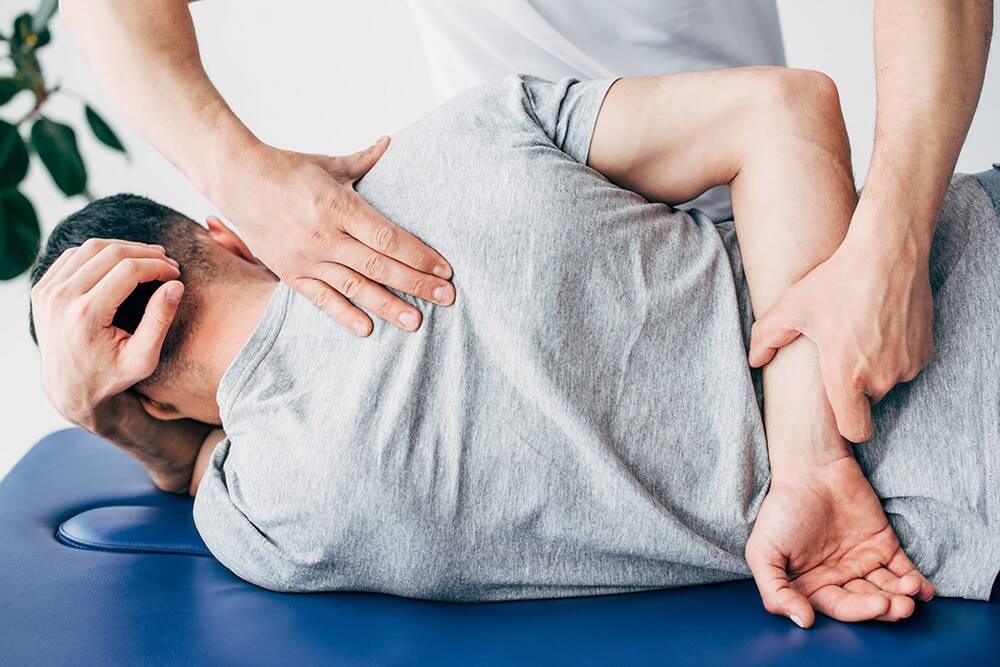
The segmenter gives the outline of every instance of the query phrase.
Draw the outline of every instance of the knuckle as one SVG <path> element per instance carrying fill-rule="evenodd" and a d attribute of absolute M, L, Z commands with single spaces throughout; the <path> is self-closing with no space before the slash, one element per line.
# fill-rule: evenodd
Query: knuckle
<path fill-rule="evenodd" d="M 98 238 L 90 238 L 81 245 L 81 249 L 89 251 L 98 251 L 109 244 L 109 240 Z"/>
<path fill-rule="evenodd" d="M 392 299 L 387 297 L 380 300 L 376 304 L 373 311 L 380 317 L 384 319 L 388 319 L 392 310 L 392 306 L 393 302 Z"/>
<path fill-rule="evenodd" d="M 425 278 L 421 276 L 413 279 L 410 285 L 409 293 L 416 295 L 421 295 L 430 294 L 431 290 L 430 282 Z"/>
<path fill-rule="evenodd" d="M 342 218 L 353 218 L 355 206 L 350 197 L 343 193 L 335 190 L 327 190 L 319 195 L 317 202 L 318 208 L 325 215 L 332 215 L 335 219 Z"/>
<path fill-rule="evenodd" d="M 313 304 L 320 309 L 325 309 L 329 301 L 329 295 L 325 289 L 317 289 L 313 294 L 311 298 Z"/>
<path fill-rule="evenodd" d="M 120 270 L 126 277 L 133 278 L 138 275 L 140 266 L 138 260 L 131 258 L 123 258 L 117 265 L 121 267 Z"/>
<path fill-rule="evenodd" d="M 391 224 L 382 223 L 374 230 L 374 241 L 376 249 L 385 252 L 391 251 L 395 246 L 398 236 L 397 230 Z"/>
<path fill-rule="evenodd" d="M 127 256 L 128 247 L 124 245 L 116 243 L 108 243 L 98 252 L 102 255 L 107 255 L 114 259 L 121 259 Z"/>
<path fill-rule="evenodd" d="M 371 253 L 365 260 L 363 264 L 363 269 L 365 274 L 374 279 L 377 279 L 382 276 L 385 267 L 385 263 L 381 255 L 377 253 Z"/>
<path fill-rule="evenodd" d="M 344 280 L 340 291 L 347 297 L 350 299 L 354 299 L 360 291 L 362 286 L 362 281 L 356 277 L 352 276 Z"/>

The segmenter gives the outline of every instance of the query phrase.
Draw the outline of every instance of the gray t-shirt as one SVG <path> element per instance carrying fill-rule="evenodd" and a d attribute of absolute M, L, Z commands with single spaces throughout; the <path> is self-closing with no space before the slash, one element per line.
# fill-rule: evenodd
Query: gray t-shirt
<path fill-rule="evenodd" d="M 610 81 L 550 83 L 533 77 L 511 77 L 460 96 L 397 135 L 385 156 L 356 187 L 377 209 L 440 251 L 453 264 L 457 303 L 444 309 L 405 297 L 424 313 L 421 331 L 408 334 L 381 322 L 369 339 L 358 339 L 285 285 L 278 287 L 258 328 L 226 373 L 217 395 L 227 438 L 216 448 L 195 502 L 195 521 L 210 550 L 237 575 L 264 587 L 281 591 L 365 590 L 436 599 L 491 600 L 607 593 L 729 580 L 749 576 L 742 552 L 769 480 L 757 378 L 746 366 L 746 341 L 751 315 L 732 226 L 672 210 L 611 184 L 585 164 L 595 118 Z M 892 393 L 878 409 L 878 439 L 859 450 L 893 522 L 914 558 L 945 595 L 986 598 L 1000 561 L 996 527 L 998 450 L 998 232 L 989 202 L 972 179 L 959 180 L 951 192 L 934 259 L 939 345 L 936 360 L 918 380 Z"/>

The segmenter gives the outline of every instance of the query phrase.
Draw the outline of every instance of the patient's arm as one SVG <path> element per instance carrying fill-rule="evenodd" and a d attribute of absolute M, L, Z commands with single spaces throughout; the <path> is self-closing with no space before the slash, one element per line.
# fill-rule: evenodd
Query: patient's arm
<path fill-rule="evenodd" d="M 208 466 L 215 447 L 226 435 L 223 429 L 214 429 L 206 436 L 201 444 L 192 468 L 190 476 L 190 481 L 187 492 L 191 497 L 195 496 Z"/>
<path fill-rule="evenodd" d="M 152 374 L 158 363 L 161 347 L 183 291 L 176 262 L 166 257 L 162 247 L 122 241 L 91 239 L 79 247 L 67 249 L 48 269 L 31 291 L 32 313 L 41 359 L 43 384 L 52 403 L 66 419 L 112 441 L 144 464 L 158 488 L 182 494 L 187 490 L 198 449 L 212 427 L 191 420 L 161 421 L 147 415 L 131 387 Z M 112 325 L 116 310 L 141 282 L 164 282 L 151 297 L 139 326 L 132 335 Z"/>
<path fill-rule="evenodd" d="M 755 312 L 764 312 L 783 290 L 833 253 L 845 236 L 856 201 L 850 167 L 849 148 L 834 84 L 822 74 L 771 68 L 750 68 L 621 80 L 611 88 L 597 121 L 588 163 L 614 181 L 653 200 L 673 203 L 688 201 L 710 187 L 730 183 L 744 266 Z M 912 602 L 899 593 L 931 595 L 933 590 L 902 553 L 874 494 L 839 433 L 823 388 L 815 347 L 804 337 L 783 350 L 764 372 L 765 416 L 773 483 L 747 547 L 747 557 L 767 608 L 809 626 L 813 619 L 813 607 L 840 620 L 897 619 L 912 612 Z"/>

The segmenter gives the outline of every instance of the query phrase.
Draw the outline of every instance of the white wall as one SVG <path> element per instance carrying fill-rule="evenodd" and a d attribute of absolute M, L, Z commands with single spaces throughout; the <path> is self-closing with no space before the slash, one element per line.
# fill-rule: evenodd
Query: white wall
<path fill-rule="evenodd" d="M 239 115 L 265 140 L 287 148 L 335 154 L 357 150 L 384 133 L 392 133 L 433 106 L 429 78 L 412 23 L 400 0 L 341 2 L 219 0 L 192 5 L 208 72 Z M 872 144 L 874 99 L 870 0 L 833 3 L 779 0 L 789 64 L 826 71 L 839 83 L 859 181 L 863 176 Z M 53 23 L 54 42 L 43 53 L 43 64 L 50 77 L 83 94 L 111 121 L 131 152 L 131 162 L 101 147 L 88 135 L 78 103 L 68 98 L 52 104 L 49 115 L 78 127 L 93 192 L 99 196 L 127 190 L 151 196 L 196 217 L 212 213 L 212 207 L 173 167 L 143 142 L 109 104 L 74 47 L 59 17 Z M 65 424 L 45 399 L 39 380 L 37 355 L 26 332 L 27 285 L 23 279 L 0 284 L 0 430 L 0 473 L 1 477 L 39 437 Z M 1000 157 L 1000 57 L 994 57 L 987 78 L 983 99 L 959 163 L 960 171 L 980 171 Z M 33 164 L 25 189 L 37 205 L 45 231 L 84 202 L 62 198 L 37 164 Z M 0 15 L 0 23 L 7 25 L 17 10 L 35 8 L 35 0 L 7 0 Z"/>

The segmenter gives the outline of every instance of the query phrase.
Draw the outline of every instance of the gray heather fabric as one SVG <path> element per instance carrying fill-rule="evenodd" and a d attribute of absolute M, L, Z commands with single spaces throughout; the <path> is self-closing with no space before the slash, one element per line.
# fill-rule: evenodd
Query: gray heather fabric
<path fill-rule="evenodd" d="M 750 312 L 732 226 L 673 211 L 612 185 L 584 165 L 597 111 L 610 82 L 552 83 L 528 77 L 512 77 L 456 98 L 395 137 L 389 151 L 357 188 L 377 208 L 442 252 L 454 265 L 458 302 L 446 310 L 410 299 L 425 314 L 422 330 L 409 335 L 380 322 L 370 339 L 357 339 L 288 288 L 279 285 L 258 329 L 223 378 L 218 397 L 227 437 L 217 448 L 195 501 L 195 520 L 210 550 L 239 576 L 267 588 L 285 591 L 366 590 L 437 599 L 486 600 L 594 594 L 730 580 L 749 576 L 741 553 L 769 480 L 756 381 L 744 359 Z M 989 202 L 973 179 L 958 178 L 948 200 L 934 256 L 934 279 L 938 294 L 938 356 L 919 380 L 893 393 L 878 409 L 879 438 L 859 451 L 906 546 L 944 594 L 986 598 L 997 566 L 998 454 L 998 230 Z"/>

